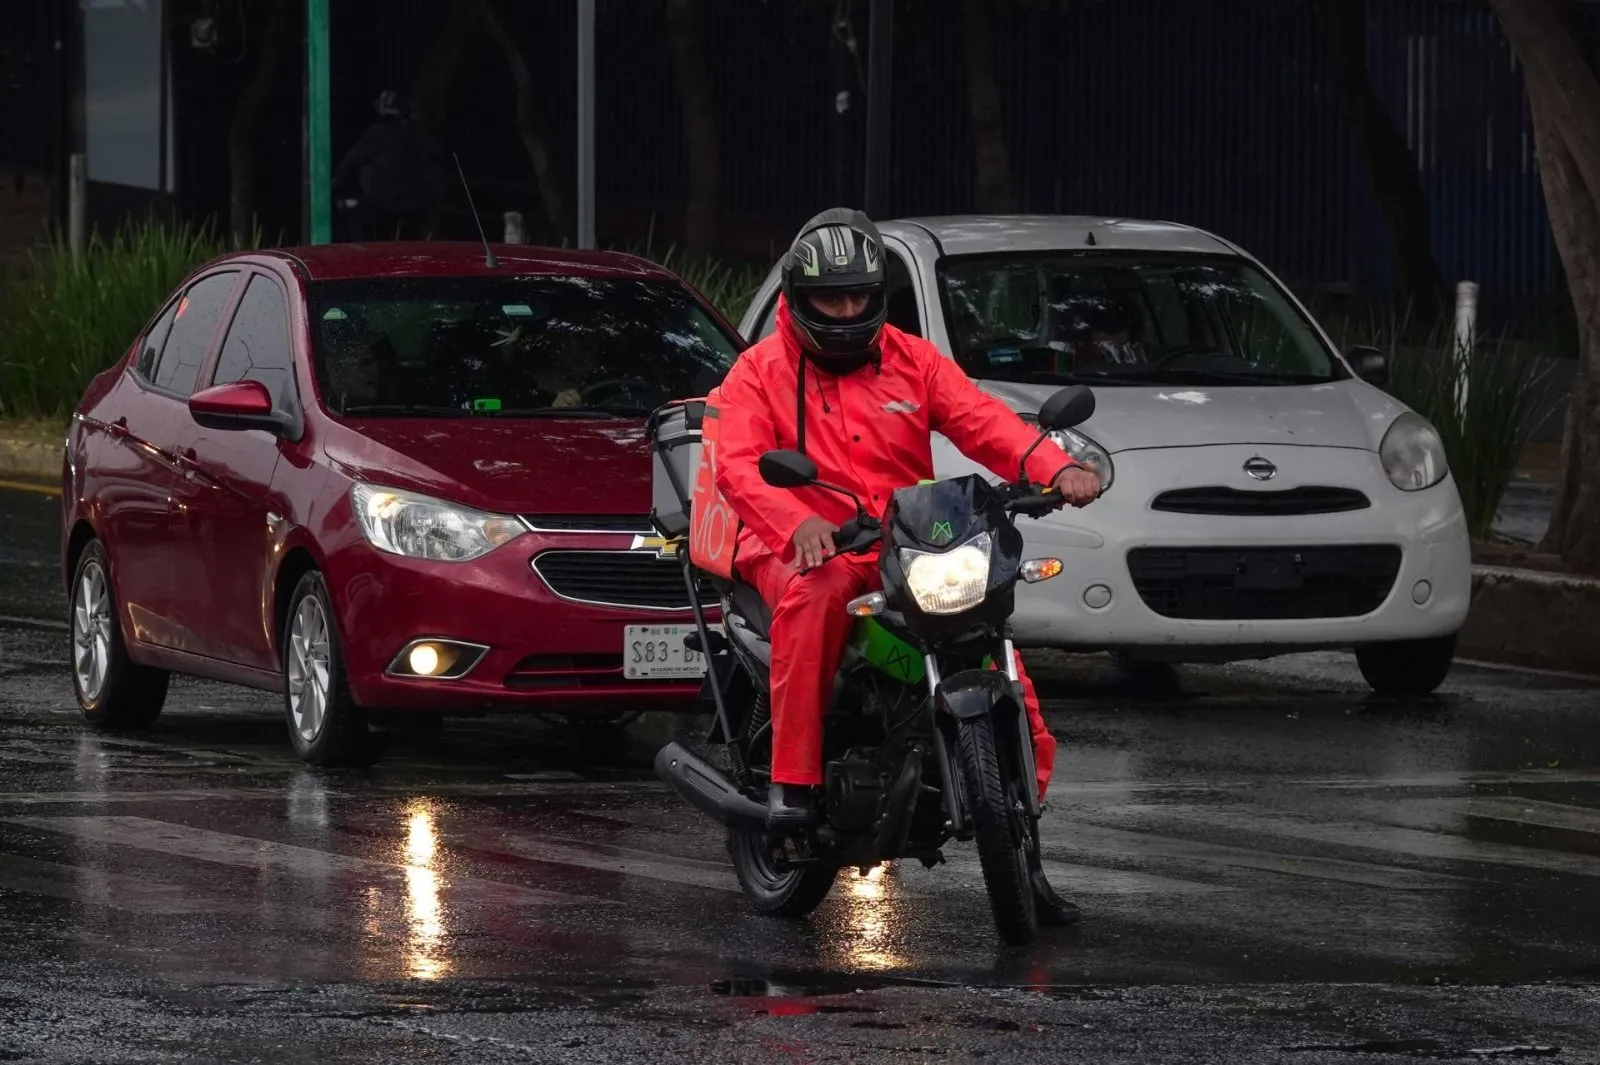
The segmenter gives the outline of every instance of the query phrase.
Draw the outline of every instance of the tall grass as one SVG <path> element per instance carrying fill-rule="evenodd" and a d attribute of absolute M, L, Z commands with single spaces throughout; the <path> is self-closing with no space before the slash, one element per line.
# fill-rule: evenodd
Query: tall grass
<path fill-rule="evenodd" d="M 66 417 L 90 380 L 120 356 L 159 305 L 194 267 L 230 249 L 231 244 L 207 226 L 173 225 L 152 219 L 127 223 L 110 237 L 92 236 L 76 263 L 66 242 L 59 234 L 32 256 L 28 268 L 0 282 L 0 419 Z"/>
<path fill-rule="evenodd" d="M 1536 346 L 1511 342 L 1504 336 L 1481 338 L 1468 347 L 1457 342 L 1453 322 L 1444 321 L 1425 331 L 1416 330 L 1404 318 L 1384 322 L 1375 320 L 1364 325 L 1347 324 L 1343 351 L 1361 343 L 1385 351 L 1390 361 L 1389 393 L 1433 424 L 1443 441 L 1451 472 L 1461 496 L 1471 534 L 1480 540 L 1490 535 L 1502 499 L 1533 426 L 1532 414 L 1546 377 Z"/>
<path fill-rule="evenodd" d="M 673 245 L 658 253 L 649 241 L 622 250 L 654 262 L 676 274 L 699 291 L 736 327 L 768 271 L 751 265 L 706 257 L 690 257 Z"/>

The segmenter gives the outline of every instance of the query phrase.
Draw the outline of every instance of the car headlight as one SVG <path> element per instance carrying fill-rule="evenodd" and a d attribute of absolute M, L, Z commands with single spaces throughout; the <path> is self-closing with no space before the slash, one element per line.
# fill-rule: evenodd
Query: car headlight
<path fill-rule="evenodd" d="M 1074 429 L 1051 431 L 1049 438 L 1080 465 L 1094 474 L 1099 480 L 1102 493 L 1111 487 L 1114 477 L 1114 466 L 1110 454 L 1100 444 Z"/>
<path fill-rule="evenodd" d="M 526 531 L 526 527 L 519 519 L 484 513 L 422 495 L 356 483 L 351 490 L 353 507 L 366 539 L 379 550 L 408 557 L 438 561 L 460 562 L 478 558 Z"/>
<path fill-rule="evenodd" d="M 992 542 L 990 534 L 985 533 L 942 554 L 900 548 L 900 559 L 906 574 L 907 585 L 919 609 L 928 614 L 939 615 L 957 614 L 972 608 L 982 601 L 987 590 Z"/>
<path fill-rule="evenodd" d="M 1396 487 L 1406 491 L 1418 491 L 1432 487 L 1444 479 L 1448 472 L 1447 458 L 1441 437 L 1428 421 L 1415 413 L 1407 412 L 1397 417 L 1385 434 L 1380 446 L 1380 457 L 1387 476 Z"/>

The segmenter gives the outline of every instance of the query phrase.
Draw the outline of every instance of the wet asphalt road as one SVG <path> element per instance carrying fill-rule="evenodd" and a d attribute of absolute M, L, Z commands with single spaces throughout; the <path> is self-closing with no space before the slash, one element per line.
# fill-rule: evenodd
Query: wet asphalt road
<path fill-rule="evenodd" d="M 1461 667 L 1441 699 L 1392 703 L 1368 699 L 1344 657 L 1312 655 L 1262 666 L 1187 670 L 1180 694 L 1140 692 L 1100 661 L 1042 657 L 1034 665 L 1062 753 L 1044 829 L 1052 879 L 1085 907 L 1084 922 L 1020 951 L 997 947 L 971 847 L 951 847 L 949 865 L 846 876 L 810 922 L 761 921 L 742 908 L 718 833 L 669 797 L 648 773 L 652 750 L 686 723 L 648 716 L 626 735 L 586 739 L 522 718 L 449 722 L 441 735 L 399 728 L 373 770 L 317 773 L 293 761 L 273 697 L 182 681 L 152 732 L 119 736 L 86 732 L 72 706 L 62 632 L 0 623 L 0 1062 L 888 1061 L 1369 1062 L 1532 1058 L 1600 1062 L 1600 690 L 1560 678 Z M 15 564 L 28 553 L 12 545 L 0 570 L 1 614 L 20 614 L 18 590 L 48 605 L 54 582 Z"/>

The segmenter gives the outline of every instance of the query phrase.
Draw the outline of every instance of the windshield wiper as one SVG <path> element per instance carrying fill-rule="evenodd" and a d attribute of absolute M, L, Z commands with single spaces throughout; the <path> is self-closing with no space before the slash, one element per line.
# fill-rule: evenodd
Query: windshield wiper
<path fill-rule="evenodd" d="M 535 407 L 531 408 L 504 408 L 484 412 L 490 416 L 542 418 L 604 419 L 608 420 L 624 417 L 645 417 L 651 412 L 643 408 L 620 407 Z"/>
<path fill-rule="evenodd" d="M 1336 379 L 1330 376 L 1285 374 L 1262 371 L 1226 371 L 1185 368 L 1140 368 L 1120 372 L 1100 371 L 1086 376 L 1100 382 L 1130 384 L 1193 383 L 1206 384 L 1257 384 L 1282 386 L 1331 383 Z"/>
<path fill-rule="evenodd" d="M 462 408 L 443 405 L 414 404 L 354 404 L 341 408 L 340 413 L 344 415 L 375 414 L 388 414 L 439 417 L 471 417 L 473 413 Z"/>
<path fill-rule="evenodd" d="M 1076 373 L 1045 371 L 1029 371 L 1010 375 L 985 374 L 983 379 L 1020 383 L 1073 385 L 1085 384 L 1137 385 L 1138 381 L 1121 378 L 1098 371 L 1083 373 Z"/>

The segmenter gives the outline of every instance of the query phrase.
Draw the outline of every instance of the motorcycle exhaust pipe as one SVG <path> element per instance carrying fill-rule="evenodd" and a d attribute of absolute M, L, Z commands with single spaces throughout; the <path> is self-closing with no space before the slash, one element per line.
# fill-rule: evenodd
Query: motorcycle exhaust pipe
<path fill-rule="evenodd" d="M 691 804 L 728 827 L 762 831 L 766 829 L 767 807 L 743 795 L 722 773 L 674 741 L 662 748 L 656 756 L 654 765 L 657 776 Z"/>

